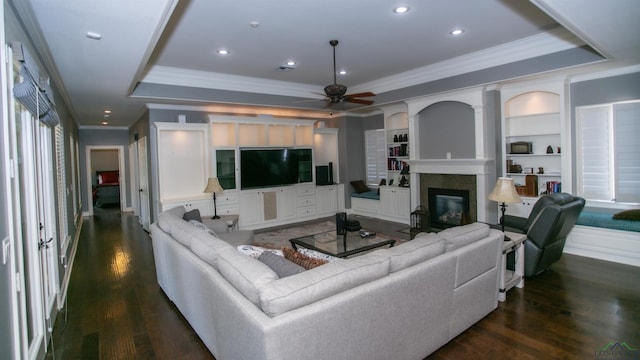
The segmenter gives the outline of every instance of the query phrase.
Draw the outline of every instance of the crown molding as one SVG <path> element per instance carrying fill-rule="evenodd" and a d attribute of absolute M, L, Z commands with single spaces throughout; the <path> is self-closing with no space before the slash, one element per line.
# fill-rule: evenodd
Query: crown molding
<path fill-rule="evenodd" d="M 485 49 L 406 72 L 397 74 L 366 83 L 351 87 L 351 91 L 355 92 L 367 90 L 380 93 L 438 80 L 471 72 L 528 59 L 578 47 L 585 45 L 582 41 L 563 28 L 557 28 L 551 31 L 543 33 L 512 42 Z"/>
<path fill-rule="evenodd" d="M 141 82 L 180 86 L 214 89 L 233 91 L 249 92 L 274 95 L 315 98 L 312 93 L 318 91 L 318 86 L 306 84 L 265 79 L 253 77 L 226 74 L 176 68 L 161 66 L 153 66 Z"/>
<path fill-rule="evenodd" d="M 570 82 L 574 83 L 592 80 L 623 75 L 633 73 L 640 72 L 640 65 L 635 65 L 631 66 L 612 69 L 606 70 L 599 72 L 590 73 L 581 75 L 577 75 L 570 78 Z"/>
<path fill-rule="evenodd" d="M 194 111 L 205 112 L 214 114 L 235 115 L 271 115 L 275 117 L 296 118 L 304 118 L 323 119 L 332 118 L 336 112 L 332 112 L 328 110 L 299 110 L 290 108 L 264 107 L 236 104 L 218 104 L 196 105 L 180 105 L 160 103 L 145 103 L 146 107 L 151 110 L 165 110 Z"/>

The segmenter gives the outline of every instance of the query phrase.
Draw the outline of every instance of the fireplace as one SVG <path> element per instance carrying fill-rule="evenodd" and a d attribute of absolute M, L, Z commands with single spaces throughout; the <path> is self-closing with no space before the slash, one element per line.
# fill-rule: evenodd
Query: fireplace
<path fill-rule="evenodd" d="M 432 188 L 428 188 L 429 209 L 431 224 L 431 228 L 442 229 L 450 227 L 463 225 L 469 222 L 469 215 L 470 211 L 469 202 L 470 195 L 468 190 L 462 190 L 439 188 Z"/>

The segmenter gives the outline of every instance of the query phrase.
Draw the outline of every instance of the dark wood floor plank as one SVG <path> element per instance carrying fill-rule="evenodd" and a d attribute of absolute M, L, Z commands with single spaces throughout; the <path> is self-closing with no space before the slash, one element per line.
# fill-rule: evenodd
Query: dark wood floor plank
<path fill-rule="evenodd" d="M 84 220 L 67 297 L 68 304 L 58 316 L 53 335 L 56 359 L 214 359 L 184 318 L 157 286 L 151 240 L 131 214 L 96 209 L 95 216 Z M 524 289 L 511 289 L 507 294 L 507 300 L 489 315 L 431 355 L 429 359 L 594 359 L 594 352 L 610 342 L 626 342 L 634 348 L 640 347 L 640 268 L 565 254 L 550 270 L 534 278 L 526 279 Z M 46 358 L 53 359 L 53 352 L 50 348 Z"/>

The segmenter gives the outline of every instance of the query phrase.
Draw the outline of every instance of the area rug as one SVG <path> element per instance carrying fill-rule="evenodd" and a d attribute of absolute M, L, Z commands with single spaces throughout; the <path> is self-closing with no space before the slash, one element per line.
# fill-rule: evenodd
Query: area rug
<path fill-rule="evenodd" d="M 335 223 L 331 221 L 321 221 L 321 222 L 305 224 L 298 226 L 269 230 L 262 232 L 257 232 L 254 236 L 253 244 L 257 246 L 265 247 L 274 249 L 278 249 L 291 246 L 289 240 L 294 238 L 336 230 Z M 379 237 L 396 240 L 396 245 L 406 241 L 396 236 L 384 234 L 378 234 Z"/>

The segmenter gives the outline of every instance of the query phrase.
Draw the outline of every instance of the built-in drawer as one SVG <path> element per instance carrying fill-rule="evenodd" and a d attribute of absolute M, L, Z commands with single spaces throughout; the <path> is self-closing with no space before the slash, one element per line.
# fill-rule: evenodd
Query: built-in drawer
<path fill-rule="evenodd" d="M 311 195 L 307 196 L 298 196 L 297 199 L 297 207 L 311 206 L 315 204 L 315 196 Z"/>
<path fill-rule="evenodd" d="M 238 196 L 237 192 L 230 192 L 228 193 L 224 192 L 220 194 L 216 194 L 216 204 L 219 206 L 223 206 L 227 204 L 237 204 L 238 202 Z"/>
<path fill-rule="evenodd" d="M 297 210 L 297 217 L 300 218 L 309 216 L 313 216 L 316 214 L 316 210 L 315 206 L 307 206 L 303 207 L 299 207 Z"/>
<path fill-rule="evenodd" d="M 298 185 L 296 188 L 296 193 L 298 196 L 311 195 L 315 193 L 315 186 L 313 185 Z"/>

